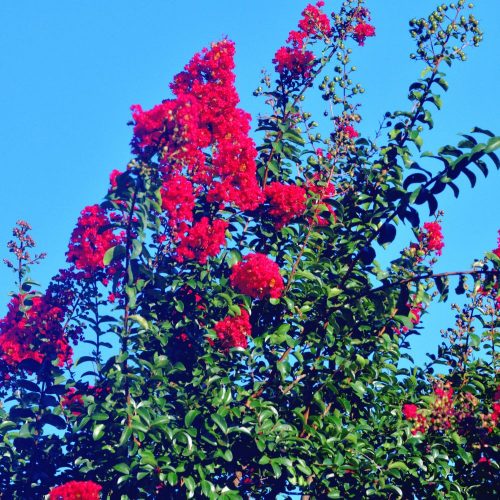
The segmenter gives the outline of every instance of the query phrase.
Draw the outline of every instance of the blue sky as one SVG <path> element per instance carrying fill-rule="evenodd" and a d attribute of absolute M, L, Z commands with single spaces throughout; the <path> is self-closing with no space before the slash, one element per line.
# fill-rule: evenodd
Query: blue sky
<path fill-rule="evenodd" d="M 123 169 L 130 157 L 130 104 L 141 103 L 146 109 L 169 95 L 168 84 L 193 54 L 212 41 L 227 36 L 236 42 L 237 84 L 243 107 L 255 116 L 265 109 L 263 102 L 253 97 L 252 92 L 258 85 L 261 68 L 271 69 L 271 59 L 296 23 L 306 2 L 295 0 L 184 1 L 172 0 L 66 0 L 25 0 L 0 3 L 2 26 L 0 33 L 0 84 L 2 175 L 0 186 L 0 248 L 4 248 L 16 219 L 24 218 L 32 224 L 39 249 L 48 252 L 48 257 L 35 271 L 35 278 L 45 285 L 65 262 L 64 254 L 71 231 L 82 208 L 100 201 L 107 189 L 109 172 L 114 169 Z M 364 120 L 359 129 L 366 134 L 372 134 L 385 111 L 407 108 L 406 95 L 408 86 L 423 68 L 408 59 L 412 44 L 406 30 L 411 17 L 427 15 L 438 2 L 427 0 L 371 0 L 366 4 L 371 10 L 378 35 L 354 52 L 353 61 L 359 70 L 356 76 L 366 89 L 361 110 Z M 423 149 L 431 149 L 458 139 L 456 132 L 466 132 L 476 125 L 498 132 L 498 82 L 500 78 L 498 21 L 500 13 L 499 0 L 478 0 L 476 13 L 486 34 L 481 48 L 471 50 L 468 62 L 458 64 L 447 73 L 451 89 L 444 97 L 444 110 L 435 116 L 436 126 Z M 494 247 L 500 223 L 498 204 L 500 173 L 493 171 L 487 180 L 480 179 L 475 190 L 465 189 L 461 198 L 443 197 L 442 208 L 447 212 L 443 224 L 446 244 L 438 270 L 468 269 L 473 259 Z M 10 274 L 3 267 L 0 271 L 0 314 L 4 311 L 12 284 Z M 440 307 L 430 335 L 434 335 L 450 316 Z M 326 2 L 331 11 L 337 7 L 340 0 Z"/>

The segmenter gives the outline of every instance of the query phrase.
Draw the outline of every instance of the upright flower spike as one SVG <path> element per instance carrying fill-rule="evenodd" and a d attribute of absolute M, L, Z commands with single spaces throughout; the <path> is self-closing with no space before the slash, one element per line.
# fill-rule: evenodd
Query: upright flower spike
<path fill-rule="evenodd" d="M 438 255 L 442 255 L 442 249 L 444 246 L 444 240 L 442 232 L 441 223 L 437 222 L 428 222 L 424 223 L 423 229 L 420 236 L 420 240 L 422 241 L 427 252 L 434 252 Z"/>
<path fill-rule="evenodd" d="M 45 296 L 29 296 L 25 294 L 13 297 L 8 307 L 7 315 L 0 320 L 0 358 L 9 366 L 15 369 L 19 363 L 27 359 L 32 359 L 41 363 L 46 358 L 53 360 L 57 359 L 58 365 L 71 364 L 73 351 L 69 344 L 62 323 L 65 314 L 62 309 L 50 303 Z"/>
<path fill-rule="evenodd" d="M 100 269 L 104 269 L 103 257 L 107 250 L 115 246 L 119 243 L 119 238 L 113 234 L 112 229 L 106 227 L 110 223 L 103 209 L 98 205 L 92 205 L 83 209 L 77 223 L 76 227 L 72 233 L 67 254 L 67 261 L 74 263 L 77 269 L 85 271 L 88 276 L 90 276 Z"/>
<path fill-rule="evenodd" d="M 235 86 L 234 63 L 234 43 L 228 40 L 222 40 L 194 56 L 181 73 L 175 77 L 171 88 L 176 97 L 146 111 L 137 105 L 132 107 L 134 123 L 134 136 L 132 143 L 134 153 L 147 159 L 158 153 L 163 172 L 167 177 L 173 174 L 184 175 L 193 184 L 195 193 L 199 187 L 209 203 L 234 205 L 243 210 L 253 210 L 262 202 L 262 194 L 256 178 L 256 151 L 254 142 L 249 136 L 251 115 L 236 107 L 239 99 Z M 211 147 L 212 161 L 206 162 L 205 151 Z"/>

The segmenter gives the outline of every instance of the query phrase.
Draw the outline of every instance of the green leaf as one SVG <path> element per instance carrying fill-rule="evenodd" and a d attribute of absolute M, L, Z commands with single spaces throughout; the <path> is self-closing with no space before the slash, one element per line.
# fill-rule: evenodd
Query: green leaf
<path fill-rule="evenodd" d="M 92 435 L 95 442 L 99 440 L 104 436 L 104 432 L 105 426 L 104 424 L 99 424 L 94 427 Z"/>
<path fill-rule="evenodd" d="M 193 409 L 193 410 L 188 411 L 184 419 L 185 425 L 186 427 L 190 427 L 195 418 L 200 414 L 200 411 L 198 410 Z"/>
<path fill-rule="evenodd" d="M 128 317 L 132 320 L 136 322 L 145 330 L 149 330 L 149 326 L 147 320 L 140 315 L 136 314 L 135 314 Z"/>
<path fill-rule="evenodd" d="M 212 414 L 214 415 L 211 415 L 212 420 L 215 422 L 225 435 L 227 432 L 227 425 L 225 419 L 221 415 L 217 414 Z"/>
<path fill-rule="evenodd" d="M 126 250 L 125 246 L 121 245 L 116 246 L 111 248 L 106 251 L 103 257 L 103 264 L 106 266 L 123 258 L 126 254 Z"/>
<path fill-rule="evenodd" d="M 500 137 L 492 137 L 487 143 L 486 147 L 484 149 L 484 153 L 490 153 L 494 151 L 499 148 L 500 148 Z"/>
<path fill-rule="evenodd" d="M 125 463 L 121 463 L 114 465 L 114 467 L 113 468 L 117 471 L 124 474 L 129 474 L 130 470 L 128 465 Z"/>
<path fill-rule="evenodd" d="M 196 484 L 194 479 L 190 476 L 182 478 L 184 479 L 184 484 L 187 490 L 191 492 L 192 492 L 195 490 Z"/>
<path fill-rule="evenodd" d="M 409 470 L 407 465 L 403 462 L 399 461 L 394 461 L 396 462 L 392 462 L 388 465 L 388 469 L 397 469 L 405 471 L 407 471 Z"/>

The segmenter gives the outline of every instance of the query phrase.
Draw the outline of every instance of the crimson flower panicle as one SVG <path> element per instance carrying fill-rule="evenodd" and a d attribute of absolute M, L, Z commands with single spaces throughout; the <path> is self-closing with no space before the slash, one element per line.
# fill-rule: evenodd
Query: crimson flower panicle
<path fill-rule="evenodd" d="M 301 216 L 306 209 L 306 192 L 304 188 L 296 185 L 288 185 L 277 182 L 274 182 L 265 187 L 265 193 L 269 206 L 267 213 L 274 221 L 277 229 L 280 229 L 291 222 L 294 219 Z"/>
<path fill-rule="evenodd" d="M 226 350 L 236 347 L 247 348 L 248 344 L 248 337 L 251 336 L 251 326 L 248 313 L 245 309 L 241 308 L 241 312 L 239 316 L 228 316 L 215 324 L 214 329 L 218 337 L 221 349 Z"/>
<path fill-rule="evenodd" d="M 279 266 L 265 255 L 260 253 L 254 253 L 246 256 L 239 262 L 233 266 L 230 278 L 231 286 L 240 292 L 254 298 L 262 299 L 267 297 L 274 298 L 280 298 L 284 290 L 284 283 L 279 271 Z"/>
<path fill-rule="evenodd" d="M 84 500 L 99 500 L 102 487 L 93 481 L 71 481 L 52 489 L 49 495 L 49 500 L 75 500 L 79 499 Z"/>

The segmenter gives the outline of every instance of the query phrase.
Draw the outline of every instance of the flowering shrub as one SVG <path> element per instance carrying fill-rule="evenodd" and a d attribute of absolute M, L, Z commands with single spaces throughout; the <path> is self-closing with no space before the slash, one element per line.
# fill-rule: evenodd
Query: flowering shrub
<path fill-rule="evenodd" d="M 420 153 L 427 131 L 433 127 L 432 111 L 442 105 L 439 93 L 449 88 L 442 68 L 465 58 L 465 47 L 480 45 L 482 33 L 464 1 L 438 7 L 429 17 L 410 21 L 410 33 L 417 46 L 412 58 L 424 65 L 423 76 L 410 85 L 408 110 L 387 112 L 375 139 L 366 139 L 360 126 L 360 85 L 354 82 L 353 54 L 377 33 L 362 0 L 349 0 L 331 7 L 321 1 L 305 6 L 297 25 L 273 57 L 275 75 L 264 74 L 257 92 L 271 109 L 257 118 L 255 135 L 250 131 L 250 116 L 238 106 L 234 69 L 235 44 L 225 38 L 196 54 L 169 86 L 173 95 L 148 110 L 132 105 L 132 160 L 122 170 L 113 169 L 103 202 L 84 208 L 69 241 L 67 263 L 43 293 L 28 273 L 44 254 L 30 256 L 34 245 L 27 222 L 20 221 L 8 246 L 13 259 L 4 261 L 15 273 L 16 287 L 0 329 L 0 492 L 7 498 L 251 498 L 273 498 L 300 495 L 304 498 L 498 498 L 498 422 L 500 414 L 498 355 L 500 247 L 488 252 L 467 271 L 435 272 L 435 265 L 445 245 L 439 194 L 449 189 L 459 196 L 462 177 L 474 186 L 476 176 L 499 168 L 499 138 L 480 128 L 435 152 Z M 429 362 L 416 366 L 411 355 L 414 336 L 420 334 L 434 299 L 447 300 L 452 280 L 456 280 L 455 324 L 444 332 L 441 346 L 429 346 Z M 324 134 L 305 106 L 316 88 L 325 104 Z M 383 250 L 396 247 L 397 235 L 414 234 L 392 260 Z"/>

